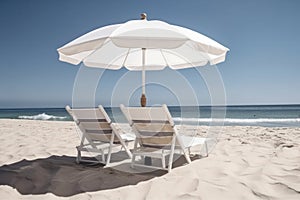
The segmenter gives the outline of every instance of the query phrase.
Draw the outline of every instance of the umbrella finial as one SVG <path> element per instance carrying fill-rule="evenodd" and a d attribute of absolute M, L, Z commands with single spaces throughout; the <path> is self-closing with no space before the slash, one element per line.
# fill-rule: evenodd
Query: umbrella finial
<path fill-rule="evenodd" d="M 146 13 L 142 13 L 141 16 L 141 20 L 147 20 L 147 14 Z"/>

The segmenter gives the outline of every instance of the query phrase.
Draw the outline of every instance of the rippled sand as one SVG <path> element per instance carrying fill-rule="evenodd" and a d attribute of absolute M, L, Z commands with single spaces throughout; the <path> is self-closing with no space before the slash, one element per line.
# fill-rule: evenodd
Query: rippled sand
<path fill-rule="evenodd" d="M 190 164 L 175 168 L 168 174 L 159 172 L 144 174 L 131 174 L 100 166 L 77 165 L 74 161 L 76 154 L 75 146 L 80 142 L 73 122 L 56 122 L 44 121 L 12 120 L 0 119 L 0 195 L 1 199 L 54 199 L 58 198 L 79 199 L 200 199 L 204 200 L 219 199 L 279 199 L 300 200 L 300 128 L 288 128 L 244 127 L 238 126 L 222 128 L 218 138 L 218 143 L 212 150 L 209 157 L 195 160 Z M 199 135 L 216 134 L 210 127 L 195 127 L 185 126 L 180 129 L 186 133 L 195 133 Z"/>

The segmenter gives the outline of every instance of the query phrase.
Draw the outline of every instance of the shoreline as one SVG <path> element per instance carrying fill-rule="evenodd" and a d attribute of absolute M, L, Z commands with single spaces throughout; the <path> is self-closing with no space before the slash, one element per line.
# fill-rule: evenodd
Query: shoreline
<path fill-rule="evenodd" d="M 218 137 L 218 142 L 209 157 L 196 160 L 190 164 L 178 167 L 167 174 L 136 174 L 130 175 L 99 166 L 89 167 L 91 166 L 78 165 L 74 162 L 76 155 L 75 147 L 80 143 L 79 138 L 76 132 L 74 122 L 8 119 L 0 119 L 0 139 L 1 143 L 0 166 L 0 196 L 5 199 L 29 199 L 36 198 L 59 199 L 64 197 L 78 199 L 84 198 L 89 199 L 93 198 L 106 199 L 118 198 L 127 199 L 180 199 L 185 198 L 190 199 L 194 198 L 211 199 L 259 199 L 263 198 L 276 199 L 300 199 L 300 193 L 300 164 L 300 127 L 270 127 L 248 126 L 222 126 L 222 132 Z M 199 126 L 197 130 L 199 134 L 207 134 L 208 126 Z M 194 128 L 186 125 L 186 131 Z M 109 186 L 109 189 L 102 189 Z"/>
<path fill-rule="evenodd" d="M 182 124 L 176 124 L 176 118 L 173 118 L 174 122 L 175 122 L 176 126 L 180 126 L 199 127 L 253 127 L 272 128 L 292 128 L 292 129 L 296 128 L 296 129 L 300 128 L 300 122 L 298 126 L 293 125 L 287 126 L 289 125 L 280 124 L 276 126 L 276 125 L 264 125 L 254 124 L 253 125 L 245 124 L 247 125 L 237 124 L 238 125 L 234 124 L 235 125 L 230 124 L 216 125 L 198 124 L 196 125 L 192 123 L 184 123 L 185 121 L 184 119 Z M 1 122 L 1 121 L 10 120 L 22 121 L 33 122 L 58 122 L 65 123 L 63 122 L 69 123 L 74 121 L 72 120 L 50 120 L 32 119 L 27 119 L 17 118 L 19 119 L 11 118 L 0 118 L 0 124 Z M 117 124 L 122 124 L 126 125 L 129 123 L 125 122 L 121 122 Z M 227 119 L 234 119 L 232 118 L 224 118 Z M 298 119 L 300 120 L 300 118 L 297 118 L 298 121 Z M 293 119 L 295 118 L 290 118 Z"/>

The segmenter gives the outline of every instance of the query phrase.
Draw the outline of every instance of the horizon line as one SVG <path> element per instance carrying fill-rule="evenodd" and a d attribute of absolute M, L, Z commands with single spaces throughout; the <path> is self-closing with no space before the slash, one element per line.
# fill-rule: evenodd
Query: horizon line
<path fill-rule="evenodd" d="M 300 106 L 300 102 L 299 104 L 293 103 L 288 103 L 286 104 L 236 104 L 218 105 L 182 105 L 184 106 L 176 105 L 166 105 L 169 107 L 192 107 L 196 106 L 203 107 L 228 107 L 233 106 L 231 107 L 238 106 Z M 19 109 L 63 109 L 66 107 L 14 107 L 4 108 L 0 107 L 1 110 Z M 105 108 L 120 108 L 117 106 L 112 107 L 110 106 L 102 106 Z M 99 105 L 101 105 L 100 103 Z M 83 106 L 82 108 L 84 108 Z"/>

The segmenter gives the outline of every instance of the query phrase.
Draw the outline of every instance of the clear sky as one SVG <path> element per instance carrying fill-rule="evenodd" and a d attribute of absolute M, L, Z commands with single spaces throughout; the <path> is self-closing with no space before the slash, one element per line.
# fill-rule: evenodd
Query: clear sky
<path fill-rule="evenodd" d="M 80 67 L 58 61 L 58 55 L 56 49 L 79 36 L 98 27 L 139 18 L 140 13 L 147 12 L 149 20 L 157 19 L 189 28 L 202 33 L 214 39 L 230 49 L 226 62 L 217 65 L 223 79 L 228 104 L 300 104 L 300 61 L 299 57 L 300 49 L 300 1 L 296 0 L 199 0 L 179 1 L 143 0 L 135 1 L 113 0 L 90 0 L 86 1 L 72 0 L 0 0 L 0 7 L 0 100 L 0 108 L 29 107 L 63 107 L 67 104 L 71 104 L 74 81 Z M 126 73 L 126 69 L 120 72 L 106 74 L 107 85 L 102 85 L 97 89 L 110 90 L 122 74 Z M 209 104 L 209 98 L 205 98 L 205 86 L 202 82 L 192 81 L 193 88 L 197 89 L 197 96 L 203 95 L 202 104 Z M 109 100 L 103 91 L 98 91 L 102 96 L 98 98 L 99 103 L 108 104 Z M 149 95 L 158 98 L 155 86 L 148 86 Z M 174 100 L 166 98 L 163 103 L 174 104 Z M 183 72 L 188 78 L 190 71 Z M 203 94 L 200 92 L 204 88 Z"/>

